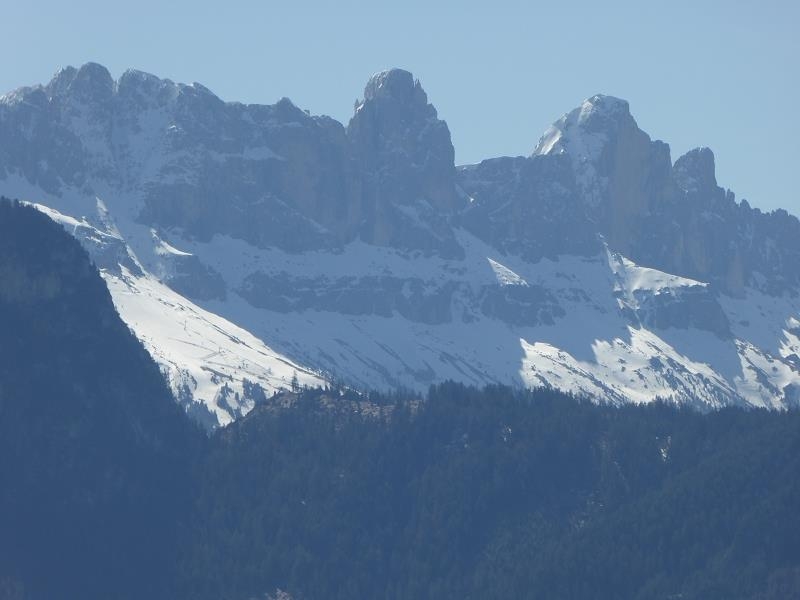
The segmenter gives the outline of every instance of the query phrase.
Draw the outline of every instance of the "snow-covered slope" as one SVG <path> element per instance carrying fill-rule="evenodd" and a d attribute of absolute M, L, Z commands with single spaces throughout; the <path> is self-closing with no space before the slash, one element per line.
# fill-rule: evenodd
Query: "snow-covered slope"
<path fill-rule="evenodd" d="M 113 259 L 119 261 L 110 268 L 101 266 L 101 273 L 107 283 L 118 313 L 134 332 L 160 366 L 177 400 L 195 419 L 208 426 L 225 425 L 253 408 L 255 402 L 281 389 L 288 389 L 293 385 L 321 386 L 326 382 L 319 374 L 301 366 L 273 350 L 249 332 L 222 317 L 200 307 L 163 284 L 152 274 L 144 271 L 135 255 L 120 237 L 119 231 L 98 202 L 98 212 L 105 217 L 106 226 L 102 228 L 93 227 L 84 217 L 79 220 L 42 205 L 35 205 L 88 245 L 96 260 L 106 246 L 123 248 Z M 151 248 L 156 255 L 164 251 L 165 243 L 160 241 Z M 169 254 L 189 255 L 170 248 Z"/>
<path fill-rule="evenodd" d="M 171 254 L 195 256 L 226 277 L 227 299 L 205 301 L 203 309 L 172 290 L 147 271 L 102 269 L 119 311 L 165 370 L 174 391 L 187 407 L 192 399 L 205 405 L 222 424 L 252 408 L 255 397 L 244 381 L 256 383 L 267 393 L 288 385 L 295 373 L 302 384 L 312 385 L 333 378 L 364 389 L 406 387 L 423 390 L 436 381 L 453 379 L 467 382 L 556 387 L 615 403 L 651 401 L 658 397 L 705 408 L 736 404 L 781 408 L 786 405 L 786 390 L 800 389 L 797 355 L 800 345 L 796 302 L 750 291 L 750 300 L 719 297 L 704 283 L 642 267 L 607 249 L 593 257 L 564 256 L 530 263 L 518 257 L 503 255 L 462 229 L 457 235 L 466 257 L 457 260 L 423 256 L 354 241 L 338 252 L 289 253 L 276 249 L 260 249 L 220 234 L 208 242 L 184 241 L 180 249 L 169 246 Z M 75 232 L 80 222 L 40 207 Z M 163 240 L 151 236 L 153 256 L 162 256 Z M 266 300 L 252 289 L 263 284 L 275 294 Z M 390 298 L 393 289 L 409 302 L 405 305 Z M 83 239 L 101 237 L 95 230 Z"/>
<path fill-rule="evenodd" d="M 81 240 L 102 272 L 118 310 L 161 366 L 180 403 L 208 425 L 224 424 L 248 411 L 261 396 L 285 387 L 335 381 L 362 388 L 424 388 L 445 379 L 524 386 L 553 386 L 612 403 L 649 402 L 659 397 L 704 408 L 734 404 L 783 408 L 800 401 L 800 310 L 794 217 L 754 212 L 717 188 L 707 151 L 679 159 L 673 174 L 668 147 L 639 131 L 625 101 L 595 95 L 552 126 L 530 158 L 496 159 L 456 171 L 448 130 L 411 74 L 396 70 L 373 76 L 349 126 L 308 115 L 284 99 L 272 106 L 227 105 L 197 83 L 187 87 L 131 70 L 116 82 L 98 64 L 60 71 L 48 86 L 21 90 L 0 98 L 0 194 L 32 202 Z"/>
<path fill-rule="evenodd" d="M 296 384 L 314 386 L 326 383 L 319 375 L 294 363 L 266 346 L 263 341 L 227 320 L 200 308 L 160 283 L 153 276 L 135 277 L 124 270 L 120 276 L 104 274 L 118 311 L 162 368 L 178 400 L 202 421 L 205 410 L 210 411 L 211 424 L 225 424 L 251 410 L 255 402 L 278 390 L 291 388 L 294 377 Z"/>

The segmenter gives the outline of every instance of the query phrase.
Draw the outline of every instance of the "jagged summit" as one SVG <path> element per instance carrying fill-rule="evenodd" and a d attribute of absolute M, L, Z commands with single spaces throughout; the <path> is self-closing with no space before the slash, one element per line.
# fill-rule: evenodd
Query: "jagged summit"
<path fill-rule="evenodd" d="M 386 99 L 404 103 L 411 103 L 425 105 L 429 102 L 419 80 L 415 80 L 411 72 L 397 68 L 393 68 L 374 74 L 365 85 L 364 96 L 364 101 Z"/>
<path fill-rule="evenodd" d="M 628 102 L 612 96 L 596 94 L 558 120 L 545 132 L 533 152 L 533 158 L 564 155 L 568 157 L 576 185 L 578 202 L 585 207 L 589 218 L 597 223 L 599 228 L 614 247 L 626 254 L 632 251 L 631 241 L 641 226 L 641 218 L 662 202 L 669 186 L 671 163 L 668 144 L 653 140 L 639 128 L 630 111 Z"/>
<path fill-rule="evenodd" d="M 75 78 L 78 69 L 72 66 L 60 67 L 53 76 L 48 84 L 46 84 L 45 88 L 50 96 L 63 93 L 67 90 L 70 84 Z"/>
<path fill-rule="evenodd" d="M 629 103 L 625 100 L 614 96 L 602 94 L 595 94 L 583 102 L 580 108 L 583 115 L 599 115 L 611 117 L 630 114 Z"/>
<path fill-rule="evenodd" d="M 128 69 L 122 74 L 117 82 L 116 89 L 117 97 L 124 103 L 129 103 L 134 106 L 154 108 L 175 98 L 179 93 L 179 86 L 168 79 L 162 79 L 155 75 L 135 69 Z"/>
<path fill-rule="evenodd" d="M 366 239 L 379 244 L 404 246 L 400 239 L 414 237 L 426 251 L 435 249 L 452 253 L 456 245 L 448 226 L 440 217 L 458 207 L 460 202 L 455 183 L 454 149 L 447 124 L 440 119 L 418 80 L 410 72 L 400 69 L 392 69 L 372 75 L 365 87 L 363 102 L 358 105 L 346 130 L 351 150 L 364 175 L 363 202 L 366 208 L 368 228 Z M 397 212 L 400 205 L 411 209 Z"/>
<path fill-rule="evenodd" d="M 711 149 L 707 147 L 699 147 L 689 151 L 675 161 L 673 171 L 676 182 L 682 189 L 688 192 L 695 192 L 710 191 L 718 187 L 715 175 L 715 158 Z"/>
<path fill-rule="evenodd" d="M 174 94 L 180 92 L 212 98 L 221 102 L 215 94 L 200 83 L 180 84 L 147 72 L 132 68 L 127 69 L 116 81 L 105 66 L 94 62 L 87 62 L 79 67 L 69 66 L 59 68 L 48 84 L 43 87 L 50 98 L 69 96 L 94 100 L 116 96 L 144 95 L 157 96 L 167 90 L 172 90 Z"/>
<path fill-rule="evenodd" d="M 94 99 L 107 99 L 113 95 L 115 86 L 114 80 L 108 70 L 98 63 L 88 62 L 77 69 L 70 66 L 59 69 L 46 87 L 50 96 L 58 95 L 70 92 L 82 96 L 90 97 Z"/>
<path fill-rule="evenodd" d="M 145 90 L 154 88 L 164 84 L 168 84 L 175 85 L 168 79 L 162 79 L 157 76 L 147 72 L 132 68 L 126 70 L 120 77 L 117 83 L 119 91 L 130 88 L 136 88 Z"/>
<path fill-rule="evenodd" d="M 592 160 L 597 158 L 602 148 L 601 142 L 606 140 L 624 126 L 631 124 L 636 128 L 636 123 L 631 115 L 628 102 L 612 96 L 597 94 L 581 102 L 580 106 L 567 113 L 552 125 L 544 134 L 533 151 L 533 155 L 556 154 L 574 152 L 585 154 L 584 158 Z"/>
<path fill-rule="evenodd" d="M 445 122 L 438 120 L 437 110 L 428 102 L 428 98 L 418 79 L 415 79 L 411 72 L 402 69 L 394 68 L 379 72 L 371 76 L 364 89 L 364 99 L 356 105 L 355 113 L 347 129 L 358 130 L 366 121 L 385 130 L 399 133 L 407 128 L 409 122 L 416 129 L 423 129 L 429 126 L 445 130 L 449 142 L 450 135 Z"/>
<path fill-rule="evenodd" d="M 47 84 L 16 89 L 0 96 L 0 101 L 7 104 L 43 91 L 46 102 L 67 98 L 92 105 L 100 100 L 119 102 L 128 109 L 139 110 L 156 107 L 179 98 L 185 103 L 209 107 L 214 104 L 216 110 L 223 110 L 223 106 L 244 107 L 240 102 L 226 102 L 210 89 L 198 82 L 180 83 L 134 68 L 126 69 L 116 81 L 106 67 L 96 62 L 88 62 L 79 67 L 69 66 L 59 68 Z M 255 104 L 251 106 L 256 110 L 263 109 L 274 110 L 279 115 L 291 115 L 292 119 L 308 116 L 287 97 L 282 97 L 274 104 Z"/>
<path fill-rule="evenodd" d="M 87 62 L 78 69 L 75 75 L 75 81 L 79 84 L 85 84 L 102 87 L 112 87 L 114 82 L 113 78 L 107 68 L 100 64 L 92 62 Z"/>

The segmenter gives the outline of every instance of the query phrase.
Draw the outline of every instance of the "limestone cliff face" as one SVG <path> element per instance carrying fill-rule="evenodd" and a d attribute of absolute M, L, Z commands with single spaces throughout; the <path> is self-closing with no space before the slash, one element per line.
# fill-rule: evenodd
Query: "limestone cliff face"
<path fill-rule="evenodd" d="M 356 108 L 347 130 L 353 154 L 361 169 L 365 182 L 365 195 L 373 196 L 376 203 L 410 206 L 423 201 L 438 211 L 452 213 L 462 205 L 454 187 L 455 176 L 454 151 L 447 124 L 438 118 L 437 112 L 418 81 L 408 71 L 394 69 L 373 75 L 365 87 L 363 100 Z"/>
<path fill-rule="evenodd" d="M 521 256 L 531 261 L 567 254 L 588 256 L 597 254 L 602 248 L 602 239 L 592 218 L 582 200 L 582 191 L 573 174 L 569 158 L 563 155 L 541 156 L 491 159 L 459 169 L 459 184 L 470 195 L 470 202 L 460 220 L 466 229 L 489 244 L 507 253 Z"/>
<path fill-rule="evenodd" d="M 59 71 L 47 85 L 20 89 L 4 96 L 0 105 L 0 177 L 16 177 L 55 197 L 72 188 L 86 197 L 123 197 L 139 222 L 162 232 L 175 229 L 185 238 L 207 242 L 219 233 L 263 248 L 278 248 L 292 252 L 340 248 L 356 239 L 380 246 L 453 258 L 464 256 L 455 232 L 462 227 L 493 246 L 531 260 L 563 254 L 594 255 L 604 243 L 640 263 L 713 283 L 728 294 L 739 295 L 748 284 L 776 294 L 800 284 L 800 223 L 784 211 L 762 214 L 717 185 L 712 151 L 696 148 L 671 165 L 668 146 L 640 131 L 626 101 L 596 94 L 557 121 L 543 136 L 530 157 L 492 159 L 456 171 L 449 131 L 410 72 L 394 69 L 372 76 L 347 128 L 330 118 L 311 116 L 285 99 L 267 106 L 223 102 L 201 84 L 183 85 L 130 69 L 116 83 L 104 67 L 91 63 Z M 175 284 L 212 298 L 223 296 L 218 284 L 187 285 L 186 274 L 211 273 L 206 266 L 174 257 Z"/>
<path fill-rule="evenodd" d="M 158 113 L 164 118 L 156 149 L 165 159 L 157 171 L 144 182 L 145 204 L 142 220 L 168 227 L 181 227 L 201 239 L 209 239 L 214 233 L 224 233 L 262 247 L 276 246 L 293 251 L 337 245 L 353 237 L 359 219 L 358 206 L 349 201 L 356 178 L 349 166 L 344 128 L 331 118 L 310 116 L 285 99 L 272 106 L 248 106 L 223 103 L 201 86 L 181 86 L 174 101 Z M 143 110 L 141 120 L 148 116 Z"/>
<path fill-rule="evenodd" d="M 596 95 L 560 119 L 543 135 L 531 157 L 493 160 L 459 170 L 460 184 L 476 200 L 468 210 L 464 221 L 474 232 L 509 249 L 522 249 L 531 256 L 553 256 L 563 253 L 591 254 L 598 251 L 601 238 L 618 251 L 627 254 L 633 253 L 644 219 L 666 198 L 674 196 L 668 145 L 652 140 L 639 128 L 630 113 L 627 102 L 608 96 Z"/>
<path fill-rule="evenodd" d="M 20 89 L 4 96 L 0 108 L 0 174 L 18 174 L 51 194 L 57 194 L 63 185 L 84 186 L 95 175 L 113 178 L 113 157 L 110 150 L 113 80 L 103 67 L 90 63 L 78 69 L 70 67 L 60 70 L 48 85 Z"/>
<path fill-rule="evenodd" d="M 701 147 L 691 150 L 676 160 L 673 169 L 673 175 L 675 182 L 680 188 L 688 193 L 696 193 L 707 195 L 715 193 L 718 188 L 715 172 L 715 158 L 713 152 L 708 147 Z"/>
<path fill-rule="evenodd" d="M 639 260 L 666 270 L 713 283 L 728 295 L 741 296 L 748 285 L 771 294 L 781 294 L 797 287 L 800 279 L 800 222 L 782 210 L 764 214 L 759 209 L 752 209 L 746 201 L 736 202 L 733 193 L 717 186 L 714 156 L 709 148 L 697 148 L 677 159 L 672 170 L 672 188 L 663 202 L 653 206 L 650 216 L 646 219 L 632 255 Z"/>
<path fill-rule="evenodd" d="M 62 68 L 48 85 L 20 90 L 6 97 L 0 111 L 0 132 L 4 141 L 0 162 L 5 173 L 18 174 L 52 194 L 59 194 L 64 187 L 84 188 L 87 193 L 135 196 L 142 222 L 163 228 L 180 228 L 187 236 L 207 240 L 217 232 L 239 238 L 260 247 L 275 246 L 296 250 L 334 245 L 352 238 L 360 221 L 359 205 L 350 201 L 357 179 L 351 169 L 344 127 L 328 117 L 311 117 L 285 99 L 269 107 L 224 102 L 200 84 L 184 85 L 136 71 L 128 71 L 116 83 L 103 67 L 90 63 L 78 69 Z"/>
<path fill-rule="evenodd" d="M 374 244 L 451 255 L 460 255 L 448 222 L 464 203 L 455 186 L 454 152 L 446 122 L 440 120 L 421 86 L 409 72 L 397 69 L 373 75 L 347 129 L 332 118 L 311 116 L 284 98 L 273 105 L 246 105 L 224 102 L 200 84 L 176 84 L 136 70 L 126 71 L 116 83 L 104 67 L 90 63 L 78 69 L 61 69 L 49 84 L 11 93 L 0 108 L 0 132 L 5 143 L 0 150 L 0 170 L 19 175 L 55 195 L 64 187 L 85 187 L 90 194 L 111 189 L 135 195 L 141 204 L 140 221 L 161 228 L 180 228 L 187 236 L 207 241 L 215 234 L 225 234 L 262 247 L 277 247 L 293 251 L 335 247 L 359 237 Z"/>
<path fill-rule="evenodd" d="M 670 172 L 671 168 L 668 146 L 661 141 L 652 141 L 646 133 L 640 130 L 631 114 L 627 102 L 610 96 L 595 95 L 556 122 L 544 135 L 534 151 L 534 156 L 563 154 L 569 157 L 587 216 L 594 221 L 611 246 L 626 254 L 630 253 L 643 217 L 669 193 Z"/>
<path fill-rule="evenodd" d="M 439 119 L 435 108 L 430 104 L 420 84 L 408 71 L 394 69 L 373 75 L 365 87 L 363 101 L 359 103 L 347 128 L 351 151 L 361 177 L 360 201 L 365 215 L 362 237 L 374 244 L 456 255 L 460 253 L 446 218 L 458 212 L 464 201 L 456 191 L 455 180 L 454 151 L 446 123 Z"/>
<path fill-rule="evenodd" d="M 711 206 L 724 207 L 726 198 L 725 191 L 717 186 L 713 153 L 707 148 L 697 148 L 677 159 L 673 168 L 673 180 L 678 190 L 677 200 L 671 205 L 659 207 L 655 212 L 658 222 L 669 218 L 676 225 L 670 233 L 675 250 L 670 257 L 665 257 L 664 264 L 676 270 L 706 281 L 714 280 L 727 292 L 737 295 L 741 294 L 745 278 L 742 271 L 741 252 L 730 233 L 719 226 L 722 215 L 718 214 L 716 219 L 709 219 L 710 213 L 706 210 Z"/>
<path fill-rule="evenodd" d="M 673 191 L 670 185 L 670 158 L 668 145 L 652 140 L 638 128 L 632 118 L 625 118 L 620 125 L 615 143 L 603 151 L 609 156 L 608 173 L 608 204 L 601 218 L 607 232 L 609 244 L 624 254 L 631 255 L 642 224 L 642 218 L 652 211 L 653 207 L 663 203 Z"/>

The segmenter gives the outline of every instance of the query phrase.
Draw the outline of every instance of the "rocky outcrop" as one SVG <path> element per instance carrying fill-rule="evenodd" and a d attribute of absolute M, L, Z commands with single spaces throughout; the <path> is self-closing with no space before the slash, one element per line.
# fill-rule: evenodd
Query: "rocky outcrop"
<path fill-rule="evenodd" d="M 403 278 L 388 276 L 367 275 L 362 277 L 355 276 L 329 279 L 302 277 L 294 277 L 287 273 L 269 275 L 261 272 L 256 272 L 249 275 L 237 291 L 254 306 L 281 313 L 300 312 L 311 310 L 336 312 L 345 315 L 392 317 L 397 314 L 415 323 L 440 324 L 450 322 L 453 318 L 452 308 L 453 296 L 459 286 L 455 281 L 443 282 L 426 281 L 420 278 Z"/>
<path fill-rule="evenodd" d="M 792 293 L 800 284 L 800 220 L 782 210 L 766 213 L 752 207 L 745 201 L 737 202 L 733 193 L 718 186 L 716 181 L 714 155 L 709 148 L 699 148 L 690 151 L 676 161 L 672 171 L 673 191 L 666 202 L 654 206 L 644 221 L 640 235 L 631 254 L 635 259 L 667 271 L 710 282 L 721 291 L 740 298 L 748 287 L 753 287 L 773 295 Z"/>
<path fill-rule="evenodd" d="M 601 251 L 602 243 L 595 223 L 580 200 L 580 191 L 573 175 L 569 159 L 563 155 L 491 159 L 459 169 L 459 183 L 470 196 L 470 203 L 461 216 L 463 226 L 482 240 L 506 253 L 517 255 L 534 262 L 543 258 L 553 258 L 563 254 L 594 255 Z"/>
<path fill-rule="evenodd" d="M 678 187 L 686 193 L 699 194 L 706 197 L 715 193 L 718 189 L 715 171 L 715 158 L 713 152 L 707 146 L 691 150 L 676 160 L 673 169 L 673 177 Z"/>
<path fill-rule="evenodd" d="M 250 106 L 224 102 L 200 84 L 182 85 L 136 71 L 127 71 L 116 84 L 104 68 L 90 63 L 78 69 L 61 69 L 47 86 L 24 89 L 6 97 L 0 110 L 0 133 L 15 152 L 0 154 L 3 172 L 20 175 L 51 194 L 59 194 L 64 186 L 84 188 L 87 194 L 107 194 L 109 189 L 138 197 L 140 222 L 163 228 L 179 228 L 188 236 L 205 240 L 218 233 L 240 238 L 260 247 L 276 246 L 298 251 L 314 247 L 329 247 L 352 237 L 360 220 L 358 203 L 350 202 L 356 179 L 350 170 L 344 126 L 327 117 L 311 117 L 285 99 L 272 106 Z"/>
<path fill-rule="evenodd" d="M 446 123 L 439 119 L 435 108 L 430 104 L 419 82 L 408 72 L 398 68 L 373 75 L 366 86 L 363 100 L 357 106 L 347 129 L 351 151 L 361 176 L 361 203 L 364 208 L 365 220 L 361 236 L 370 243 L 407 249 L 419 249 L 451 256 L 460 254 L 447 219 L 463 206 L 463 198 L 456 192 L 455 179 L 454 151 Z"/>
<path fill-rule="evenodd" d="M 630 113 L 628 102 L 609 96 L 595 95 L 556 122 L 544 135 L 533 152 L 533 156 L 565 154 L 569 159 L 579 192 L 578 202 L 612 247 L 629 256 L 643 217 L 669 194 L 670 166 L 669 149 L 663 142 L 651 140 L 647 134 L 640 130 Z"/>
<path fill-rule="evenodd" d="M 600 250 L 600 235 L 610 246 L 627 255 L 633 254 L 643 221 L 655 207 L 673 196 L 669 150 L 665 143 L 652 140 L 639 128 L 630 113 L 627 102 L 609 96 L 595 95 L 556 122 L 542 137 L 530 157 L 489 161 L 459 170 L 461 186 L 475 199 L 465 218 L 468 227 L 478 235 L 534 259 L 541 256 L 555 256 L 562 253 L 593 254 Z M 486 222 L 491 233 L 486 235 Z"/>
<path fill-rule="evenodd" d="M 713 292 L 705 286 L 691 286 L 678 290 L 660 290 L 656 293 L 648 291 L 636 293 L 636 315 L 644 326 L 652 329 L 663 330 L 672 328 L 683 329 L 693 329 L 712 332 L 722 339 L 730 339 L 732 335 L 728 318 Z"/>
<path fill-rule="evenodd" d="M 672 166 L 668 146 L 642 133 L 629 111 L 628 102 L 597 94 L 557 121 L 541 138 L 531 157 L 493 159 L 459 169 L 459 184 L 473 200 L 463 215 L 464 226 L 493 245 L 534 260 L 564 253 L 590 255 L 598 251 L 598 234 L 612 248 L 641 264 L 711 283 L 725 293 L 740 297 L 748 285 L 778 296 L 800 287 L 800 221 L 782 210 L 764 214 L 744 201 L 737 203 L 733 193 L 717 186 L 713 154 L 709 148 L 698 148 L 681 157 Z"/>

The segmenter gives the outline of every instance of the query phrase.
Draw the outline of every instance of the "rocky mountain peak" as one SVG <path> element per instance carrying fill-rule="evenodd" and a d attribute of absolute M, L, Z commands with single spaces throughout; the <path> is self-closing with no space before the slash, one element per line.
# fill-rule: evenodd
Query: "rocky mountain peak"
<path fill-rule="evenodd" d="M 672 166 L 668 146 L 662 142 L 653 140 L 639 128 L 630 111 L 628 102 L 612 96 L 596 94 L 554 123 L 541 138 L 533 153 L 533 157 L 563 155 L 570 158 L 579 200 L 592 220 L 596 221 L 611 244 L 625 253 L 632 252 L 631 240 L 635 239 L 641 220 L 668 193 Z"/>
<path fill-rule="evenodd" d="M 438 129 L 437 134 L 450 148 L 453 154 L 449 131 L 445 123 L 437 118 L 437 111 L 428 101 L 427 95 L 420 84 L 409 71 L 395 68 L 377 73 L 370 78 L 365 87 L 363 100 L 357 104 L 350 126 L 357 135 L 365 122 L 369 122 L 369 129 L 373 129 L 383 137 L 407 137 L 427 127 Z"/>
<path fill-rule="evenodd" d="M 107 101 L 114 95 L 115 83 L 107 68 L 99 64 L 90 62 L 83 65 L 78 69 L 71 67 L 62 68 L 55 75 L 47 87 L 50 96 L 59 96 L 67 94 L 86 101 L 99 102 Z"/>
<path fill-rule="evenodd" d="M 676 183 L 684 190 L 688 192 L 706 192 L 716 189 L 717 185 L 715 174 L 715 158 L 712 150 L 706 147 L 700 147 L 691 150 L 676 160 L 673 170 Z"/>
<path fill-rule="evenodd" d="M 75 84 L 79 86 L 86 86 L 101 89 L 113 89 L 114 81 L 108 70 L 102 65 L 92 62 L 88 62 L 81 66 L 78 70 L 75 77 Z"/>
<path fill-rule="evenodd" d="M 305 122 L 310 120 L 311 118 L 307 113 L 297 106 L 287 97 L 282 97 L 274 106 L 275 113 L 281 121 L 288 122 Z"/>
<path fill-rule="evenodd" d="M 612 96 L 597 94 L 585 100 L 577 107 L 563 116 L 550 127 L 540 139 L 532 155 L 543 155 L 569 153 L 582 161 L 598 159 L 606 143 L 615 139 L 622 128 L 639 129 L 630 113 L 628 102 Z"/>
<path fill-rule="evenodd" d="M 414 104 L 424 106 L 428 105 L 427 95 L 419 83 L 410 72 L 402 69 L 394 68 L 374 74 L 369 80 L 364 91 L 364 101 L 392 101 L 404 104 Z"/>
<path fill-rule="evenodd" d="M 365 87 L 364 100 L 358 104 L 347 129 L 351 152 L 363 176 L 362 201 L 367 220 L 363 234 L 366 239 L 381 245 L 421 248 L 425 250 L 452 252 L 455 246 L 451 231 L 445 222 L 445 216 L 458 209 L 461 202 L 455 183 L 454 150 L 447 124 L 438 118 L 436 109 L 429 103 L 426 93 L 410 72 L 399 69 L 391 69 L 372 76 Z"/>
<path fill-rule="evenodd" d="M 631 116 L 630 111 L 629 104 L 626 100 L 609 95 L 599 94 L 595 94 L 583 102 L 580 108 L 579 119 L 583 124 L 597 123 L 603 120 L 610 122 L 617 122 L 622 119 L 626 119 Z"/>
<path fill-rule="evenodd" d="M 139 104 L 146 105 L 158 104 L 159 102 L 176 95 L 178 86 L 168 79 L 162 79 L 152 74 L 134 69 L 128 69 L 122 75 L 117 84 L 117 95 L 124 101 L 131 100 Z"/>
<path fill-rule="evenodd" d="M 74 80 L 78 70 L 71 66 L 59 68 L 45 88 L 50 96 L 61 95 L 67 90 L 69 86 Z"/>

